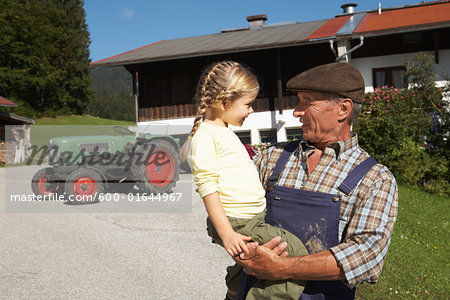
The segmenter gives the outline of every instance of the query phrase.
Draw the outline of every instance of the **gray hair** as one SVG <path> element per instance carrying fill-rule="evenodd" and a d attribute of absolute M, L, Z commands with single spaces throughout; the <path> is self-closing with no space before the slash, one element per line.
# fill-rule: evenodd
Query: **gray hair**
<path fill-rule="evenodd" d="M 322 92 L 322 95 L 324 99 L 333 103 L 333 104 L 337 104 L 339 102 L 345 99 L 347 99 L 347 97 L 343 97 L 339 95 L 332 93 Z M 351 113 L 349 116 L 349 123 L 352 124 L 354 120 L 358 117 L 362 110 L 362 105 L 361 103 L 357 103 L 352 100 L 353 102 L 353 108 Z"/>

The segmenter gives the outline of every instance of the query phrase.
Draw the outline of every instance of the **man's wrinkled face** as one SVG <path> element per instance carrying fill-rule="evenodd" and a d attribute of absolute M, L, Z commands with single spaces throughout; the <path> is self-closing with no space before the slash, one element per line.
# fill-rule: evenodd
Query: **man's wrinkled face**
<path fill-rule="evenodd" d="M 295 108 L 293 113 L 294 117 L 298 117 L 302 123 L 303 139 L 307 140 L 314 143 L 321 143 L 333 140 L 334 134 L 334 130 L 338 124 L 337 113 L 337 107 L 336 102 L 325 100 L 321 92 L 305 91 L 298 91 L 299 103 Z"/>

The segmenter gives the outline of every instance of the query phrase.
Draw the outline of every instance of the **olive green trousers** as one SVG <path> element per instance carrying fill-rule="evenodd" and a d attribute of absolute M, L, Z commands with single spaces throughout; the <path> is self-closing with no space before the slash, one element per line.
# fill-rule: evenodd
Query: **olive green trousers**
<path fill-rule="evenodd" d="M 294 235 L 284 229 L 273 226 L 265 223 L 265 210 L 263 212 L 250 219 L 228 217 L 232 227 L 235 232 L 251 237 L 253 241 L 257 242 L 261 245 L 266 243 L 276 236 L 281 236 L 281 240 L 288 243 L 286 250 L 290 256 L 298 256 L 307 255 L 308 253 L 302 242 Z M 288 280 L 278 281 L 258 280 L 255 284 L 249 291 L 245 300 L 255 300 L 268 299 L 272 300 L 279 299 L 281 300 L 292 299 L 298 300 L 306 285 L 306 281 L 300 281 Z M 240 265 L 236 264 L 227 268 L 226 283 L 227 287 L 233 292 L 237 292 L 239 288 L 240 276 L 242 268 Z M 209 217 L 207 220 L 207 231 L 213 242 L 223 246 L 222 242 Z"/>

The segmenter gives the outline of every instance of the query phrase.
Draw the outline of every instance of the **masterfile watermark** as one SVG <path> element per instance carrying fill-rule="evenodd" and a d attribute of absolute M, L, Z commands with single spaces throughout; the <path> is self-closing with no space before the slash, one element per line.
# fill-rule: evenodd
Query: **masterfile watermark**
<path fill-rule="evenodd" d="M 59 153 L 59 147 L 56 145 L 49 146 L 45 145 L 39 146 L 33 145 L 27 149 L 31 152 L 25 163 L 27 166 L 32 164 L 41 165 L 47 160 L 49 165 L 66 166 L 72 165 L 83 166 L 96 166 L 94 165 L 105 166 L 116 165 L 124 168 L 124 171 L 129 171 L 133 165 L 147 165 L 154 164 L 162 166 L 170 162 L 163 153 L 155 152 L 157 144 L 150 144 L 137 142 L 125 151 L 117 151 L 114 153 L 100 152 L 100 146 L 94 146 L 93 151 L 88 152 L 83 147 L 79 152 L 75 153 L 71 151 L 66 150 Z M 136 151 L 139 147 L 140 151 Z"/>
<path fill-rule="evenodd" d="M 163 126 L 163 130 L 145 127 L 126 128 L 115 126 L 36 126 L 5 126 L 6 153 L 5 212 L 83 212 L 106 213 L 183 213 L 192 211 L 192 176 L 180 175 L 179 149 L 184 142 L 190 130 L 190 126 Z"/>

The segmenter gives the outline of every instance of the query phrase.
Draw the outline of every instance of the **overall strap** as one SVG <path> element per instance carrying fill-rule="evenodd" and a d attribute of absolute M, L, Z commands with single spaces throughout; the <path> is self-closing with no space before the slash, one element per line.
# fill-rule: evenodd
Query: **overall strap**
<path fill-rule="evenodd" d="M 351 192 L 356 186 L 357 184 L 366 174 L 377 162 L 371 157 L 369 157 L 353 169 L 344 180 L 338 188 L 339 190 L 348 196 Z"/>
<path fill-rule="evenodd" d="M 295 140 L 297 141 L 292 141 L 287 144 L 277 162 L 269 178 L 269 182 L 274 182 L 278 181 L 278 178 L 290 156 L 295 150 L 298 146 L 300 142 L 300 140 Z"/>

